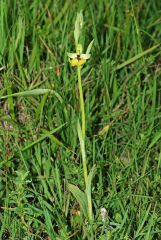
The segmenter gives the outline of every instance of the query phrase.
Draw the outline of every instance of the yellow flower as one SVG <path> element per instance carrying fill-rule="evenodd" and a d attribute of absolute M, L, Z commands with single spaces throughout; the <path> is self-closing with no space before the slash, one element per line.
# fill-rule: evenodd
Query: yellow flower
<path fill-rule="evenodd" d="M 71 53 L 67 53 L 68 57 L 69 57 L 69 61 L 71 65 L 72 66 L 76 66 L 78 67 L 83 65 L 86 61 L 86 60 L 90 58 L 90 54 L 83 54 Z"/>

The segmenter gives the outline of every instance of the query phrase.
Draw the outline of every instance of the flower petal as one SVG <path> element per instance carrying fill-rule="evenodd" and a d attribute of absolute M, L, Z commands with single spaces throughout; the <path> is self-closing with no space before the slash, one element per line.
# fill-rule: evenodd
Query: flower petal
<path fill-rule="evenodd" d="M 94 40 L 94 38 L 89 44 L 86 51 L 86 54 L 89 54 L 91 50 Z"/>
<path fill-rule="evenodd" d="M 81 59 L 85 59 L 85 60 L 89 59 L 91 55 L 89 54 L 81 54 L 80 57 Z"/>
<path fill-rule="evenodd" d="M 67 55 L 68 57 L 73 59 L 77 57 L 77 54 L 75 53 L 67 53 Z"/>

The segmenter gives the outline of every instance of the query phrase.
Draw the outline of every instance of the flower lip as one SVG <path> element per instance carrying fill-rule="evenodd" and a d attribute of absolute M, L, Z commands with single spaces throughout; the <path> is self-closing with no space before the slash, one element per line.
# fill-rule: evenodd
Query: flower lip
<path fill-rule="evenodd" d="M 77 53 L 67 53 L 68 57 L 69 57 L 69 61 L 71 65 L 71 66 L 75 66 L 79 67 L 84 65 L 86 63 L 87 59 L 91 58 L 90 57 L 90 54 L 89 53 L 83 54 L 79 52 Z"/>

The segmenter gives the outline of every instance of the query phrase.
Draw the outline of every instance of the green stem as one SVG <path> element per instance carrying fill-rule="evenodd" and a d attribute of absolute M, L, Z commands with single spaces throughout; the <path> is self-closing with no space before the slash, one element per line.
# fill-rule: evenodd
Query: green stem
<path fill-rule="evenodd" d="M 91 194 L 89 195 L 87 194 L 88 208 L 89 219 L 91 223 L 93 220 L 93 216 L 92 203 Z"/>
<path fill-rule="evenodd" d="M 85 185 L 85 189 L 87 186 L 88 177 L 87 168 L 86 154 L 85 149 L 85 142 L 82 135 L 82 130 L 80 125 L 78 121 L 77 129 L 78 131 L 78 135 L 80 143 L 82 157 L 83 169 L 84 177 Z"/>
<path fill-rule="evenodd" d="M 88 176 L 87 167 L 86 155 L 85 148 L 85 115 L 84 104 L 83 91 L 82 87 L 81 72 L 81 67 L 78 66 L 77 69 L 78 80 L 78 84 L 80 99 L 81 116 L 82 120 L 81 123 L 82 127 L 80 127 L 79 123 L 78 126 L 78 132 L 81 148 L 82 156 L 83 166 L 84 178 L 85 184 L 85 188 L 87 185 L 87 180 Z"/>
<path fill-rule="evenodd" d="M 80 130 L 80 124 L 78 128 L 78 132 L 81 148 L 83 164 L 83 168 L 85 184 L 86 189 L 87 189 L 88 181 L 87 161 L 86 160 L 85 142 L 86 131 L 85 112 L 83 93 L 81 77 L 81 67 L 78 66 L 77 68 L 78 82 L 79 91 L 80 99 L 81 117 L 82 119 L 82 127 Z M 91 195 L 87 194 L 88 208 L 88 214 L 90 222 L 92 222 L 93 218 L 92 205 Z"/>
<path fill-rule="evenodd" d="M 82 118 L 82 134 L 83 140 L 85 140 L 85 136 L 86 132 L 85 134 L 86 131 L 85 126 L 86 128 L 85 123 L 85 112 L 84 103 L 83 92 L 82 88 L 81 73 L 81 67 L 78 66 L 77 68 L 78 82 L 79 91 L 80 97 L 80 103 Z"/>

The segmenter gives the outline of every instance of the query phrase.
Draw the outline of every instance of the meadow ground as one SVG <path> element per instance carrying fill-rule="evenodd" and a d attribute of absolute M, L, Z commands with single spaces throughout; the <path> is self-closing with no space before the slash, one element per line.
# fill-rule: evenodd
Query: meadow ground
<path fill-rule="evenodd" d="M 84 239 L 115 240 L 161 240 L 161 201 L 160 175 L 161 153 L 161 81 L 161 50 L 160 46 L 161 36 L 161 2 L 152 0 L 127 1 L 108 0 L 90 1 L 32 0 L 5 0 L 0 2 L 0 239 L 37 240 L 41 239 L 62 240 L 72 239 L 80 240 Z M 94 42 L 91 51 L 91 56 L 81 70 L 82 82 L 85 106 L 86 125 L 85 141 L 81 134 L 81 129 L 77 127 L 78 118 L 81 124 L 81 109 L 79 101 L 79 88 L 77 80 L 77 69 L 71 67 L 68 60 L 67 52 L 75 52 L 75 46 L 73 33 L 76 16 L 81 9 L 84 17 L 84 23 L 80 41 L 86 49 L 93 38 Z M 95 172 L 89 175 L 87 187 L 85 191 L 84 174 L 82 163 L 82 153 L 86 153 L 88 170 L 88 174 L 94 165 Z M 91 196 L 93 209 L 88 215 L 88 205 Z M 107 212 L 103 220 L 101 214 L 101 208 L 105 208 Z"/>

